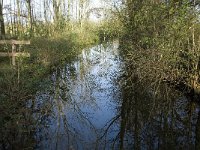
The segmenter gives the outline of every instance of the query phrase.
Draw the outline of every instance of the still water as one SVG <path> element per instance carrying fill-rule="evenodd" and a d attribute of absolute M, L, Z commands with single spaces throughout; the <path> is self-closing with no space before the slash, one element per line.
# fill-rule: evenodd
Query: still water
<path fill-rule="evenodd" d="M 83 50 L 81 55 L 74 61 L 61 68 L 57 68 L 51 77 L 51 81 L 46 89 L 38 92 L 36 98 L 37 102 L 35 109 L 41 110 L 33 115 L 38 121 L 37 131 L 35 137 L 37 141 L 37 145 L 34 149 L 60 150 L 73 149 L 71 150 L 112 149 L 198 149 L 200 142 L 200 121 L 199 106 L 193 103 L 179 92 L 169 88 L 165 85 L 160 85 L 149 86 L 149 83 L 140 82 L 133 79 L 126 73 L 127 65 L 122 59 L 119 54 L 118 42 L 114 41 Z"/>

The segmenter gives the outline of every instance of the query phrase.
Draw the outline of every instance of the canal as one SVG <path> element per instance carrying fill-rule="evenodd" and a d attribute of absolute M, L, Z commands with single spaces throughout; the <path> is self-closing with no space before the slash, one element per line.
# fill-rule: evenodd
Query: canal
<path fill-rule="evenodd" d="M 100 149 L 196 149 L 199 145 L 200 137 L 200 118 L 199 107 L 196 103 L 192 103 L 189 98 L 185 96 L 180 92 L 173 89 L 164 84 L 149 86 L 149 83 L 140 81 L 127 75 L 126 65 L 119 53 L 119 45 L 117 41 L 99 45 L 83 50 L 76 60 L 67 64 L 63 67 L 59 67 L 52 73 L 50 82 L 48 84 L 47 88 L 37 92 L 36 98 L 35 110 L 41 110 L 34 113 L 34 117 L 38 122 L 35 138 L 37 142 L 35 149 L 46 149 L 50 150 L 59 149 L 78 149 L 83 150 Z"/>

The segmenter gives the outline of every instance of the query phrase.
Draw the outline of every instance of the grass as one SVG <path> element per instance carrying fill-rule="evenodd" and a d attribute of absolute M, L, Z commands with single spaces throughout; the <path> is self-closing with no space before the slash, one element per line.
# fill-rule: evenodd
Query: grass
<path fill-rule="evenodd" d="M 41 85 L 54 69 L 60 65 L 63 65 L 69 62 L 74 60 L 84 47 L 88 47 L 98 42 L 98 37 L 93 27 L 89 30 L 81 29 L 76 28 L 78 29 L 69 31 L 67 30 L 61 33 L 59 32 L 55 32 L 53 37 L 35 37 L 31 39 L 31 44 L 21 47 L 21 51 L 25 51 L 30 53 L 30 58 L 17 58 L 17 64 L 14 68 L 11 64 L 11 59 L 7 57 L 3 58 L 0 58 L 0 120 L 0 135 L 2 135 L 0 138 L 1 143 L 6 145 L 3 146 L 7 146 L 11 149 L 15 149 L 18 144 L 18 148 L 23 148 L 27 147 L 26 143 L 32 143 L 34 144 L 32 139 L 29 140 L 31 133 L 34 132 L 34 127 L 35 123 L 34 118 L 31 117 L 32 108 L 27 108 L 26 105 L 31 99 L 34 100 L 34 97 L 38 90 L 43 87 Z M 0 148 L 4 145 L 0 144 Z"/>

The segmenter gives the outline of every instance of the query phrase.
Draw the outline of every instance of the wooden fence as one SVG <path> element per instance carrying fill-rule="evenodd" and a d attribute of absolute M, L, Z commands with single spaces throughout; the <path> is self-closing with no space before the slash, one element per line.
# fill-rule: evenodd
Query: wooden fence
<path fill-rule="evenodd" d="M 26 41 L 10 40 L 0 40 L 0 44 L 3 45 L 7 44 L 8 45 L 12 45 L 12 52 L 0 52 L 0 57 L 8 57 L 6 56 L 12 57 L 12 65 L 14 65 L 15 67 L 16 63 L 16 57 L 30 57 L 30 53 L 21 52 L 17 52 L 17 45 L 29 45 L 30 43 L 30 41 Z"/>

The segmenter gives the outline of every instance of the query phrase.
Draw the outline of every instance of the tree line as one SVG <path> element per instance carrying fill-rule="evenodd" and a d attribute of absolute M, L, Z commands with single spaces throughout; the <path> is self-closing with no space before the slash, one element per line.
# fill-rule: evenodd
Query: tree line
<path fill-rule="evenodd" d="M 36 0 L 12 0 L 8 1 L 0 0 L 0 17 L 1 37 L 5 37 L 5 33 L 6 34 L 12 37 L 14 36 L 21 37 L 25 35 L 28 37 L 34 36 L 38 32 L 42 32 L 42 30 L 49 29 L 45 32 L 52 32 L 55 30 L 60 30 L 70 22 L 77 23 L 82 27 L 84 21 L 89 19 L 90 13 L 92 12 L 90 8 L 90 4 L 91 4 L 90 0 L 44 0 L 40 1 Z"/>

